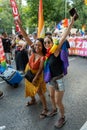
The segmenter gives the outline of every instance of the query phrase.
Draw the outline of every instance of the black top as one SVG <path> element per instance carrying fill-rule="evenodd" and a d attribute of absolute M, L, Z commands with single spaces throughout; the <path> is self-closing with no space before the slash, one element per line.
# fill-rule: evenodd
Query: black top
<path fill-rule="evenodd" d="M 11 47 L 11 43 L 10 39 L 6 38 L 2 38 L 3 47 L 5 52 L 5 53 L 9 53 L 11 50 L 10 45 Z"/>
<path fill-rule="evenodd" d="M 63 64 L 60 58 L 60 55 L 56 57 L 55 57 L 53 53 L 49 58 L 48 60 L 50 68 L 52 78 L 58 76 L 59 76 L 63 73 L 62 64 Z"/>

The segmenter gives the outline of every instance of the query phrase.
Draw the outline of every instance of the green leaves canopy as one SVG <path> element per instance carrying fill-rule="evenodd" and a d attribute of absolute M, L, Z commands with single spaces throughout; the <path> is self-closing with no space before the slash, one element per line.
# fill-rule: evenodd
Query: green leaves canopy
<path fill-rule="evenodd" d="M 87 13 L 87 7 L 82 0 L 77 0 L 79 1 L 73 0 L 73 4 L 71 5 L 69 4 L 69 0 L 43 0 L 43 7 L 44 15 L 45 27 L 48 27 L 52 29 L 56 26 L 55 25 L 63 19 L 65 18 L 65 14 L 66 13 L 67 18 L 70 18 L 69 11 L 70 8 L 75 7 L 76 7 L 77 10 L 79 15 L 79 21 L 78 19 L 75 23 L 75 27 L 80 28 L 81 28 L 82 24 L 87 24 L 86 19 L 87 15 L 86 11 Z M 22 3 L 21 0 L 17 0 L 17 3 L 20 16 L 22 23 L 24 28 L 29 27 L 31 29 L 30 33 L 35 30 L 36 27 L 37 29 L 38 19 L 38 12 L 39 4 L 39 0 L 26 0 L 27 2 L 27 6 L 24 6 L 20 3 Z M 2 0 L 2 2 L 0 2 L 0 5 L 3 5 L 1 6 L 0 7 L 0 28 L 4 28 L 4 30 L 10 30 L 10 34 L 11 32 L 11 30 L 12 26 L 16 26 L 14 24 L 14 22 L 12 14 L 12 8 L 10 6 L 10 0 L 4 0 L 4 1 Z M 65 8 L 66 8 L 66 12 L 65 12 Z M 68 3 L 65 3 L 66 2 Z"/>

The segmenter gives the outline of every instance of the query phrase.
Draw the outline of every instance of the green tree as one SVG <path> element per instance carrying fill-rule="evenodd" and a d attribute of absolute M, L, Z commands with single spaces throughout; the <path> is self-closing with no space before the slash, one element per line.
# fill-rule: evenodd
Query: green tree
<path fill-rule="evenodd" d="M 52 1 L 54 0 L 48 0 L 50 1 L 46 0 L 43 0 L 43 7 L 44 15 L 45 27 L 51 27 L 51 28 L 55 26 L 55 23 L 57 23 L 62 19 L 64 18 L 64 6 L 61 6 L 65 4 L 65 1 L 63 0 L 62 1 L 58 0 Z M 32 25 L 33 27 L 37 27 L 38 21 L 38 12 L 39 4 L 39 0 L 34 0 L 30 1 L 32 0 L 27 0 L 29 10 L 26 10 L 29 12 L 26 12 L 28 16 L 29 20 L 30 27 Z"/>
<path fill-rule="evenodd" d="M 0 22 L 0 28 L 4 31 L 8 31 L 10 34 L 11 30 L 11 27 L 12 29 L 13 23 L 12 12 L 10 11 L 12 11 L 10 7 L 9 9 L 10 5 L 9 1 L 5 0 L 4 1 L 3 0 L 1 4 L 2 6 L 2 12 L 0 12 L 0 16 L 1 22 L 0 20 L 1 24 Z"/>
<path fill-rule="evenodd" d="M 71 6 L 75 7 L 79 15 L 79 19 L 75 22 L 75 27 L 80 28 L 81 28 L 84 23 L 87 27 L 87 20 L 86 22 L 87 14 L 87 5 L 85 5 L 84 0 L 77 0 L 79 1 L 73 0 L 73 5 Z"/>
<path fill-rule="evenodd" d="M 43 0 L 43 5 L 44 17 L 45 25 L 46 29 L 47 27 L 51 28 L 51 29 L 55 27 L 55 25 L 59 23 L 61 20 L 65 18 L 65 12 L 68 19 L 69 17 L 70 19 L 69 10 L 73 7 L 75 7 L 76 8 L 79 15 L 79 19 L 76 21 L 74 26 L 78 28 L 81 28 L 82 25 L 85 24 L 87 25 L 86 19 L 87 17 L 87 5 L 84 4 L 84 1 L 80 0 L 76 1 L 77 0 L 72 0 L 73 2 L 73 3 L 71 6 L 68 0 Z M 22 4 L 22 0 L 17 0 L 17 3 L 19 12 L 23 27 L 26 29 L 26 27 L 32 28 L 31 29 L 30 33 L 34 31 L 36 28 L 37 30 L 38 22 L 38 12 L 39 4 L 39 0 L 26 0 L 27 2 L 27 6 L 23 6 Z M 0 2 L 0 28 L 2 28 L 7 31 L 8 29 L 10 34 L 11 32 L 11 30 L 12 26 L 16 26 L 14 24 L 14 20 L 12 14 L 12 8 L 10 6 L 10 0 L 2 0 L 2 2 Z M 66 8 L 66 13 L 65 10 L 65 4 L 67 5 Z M 68 3 L 65 3 L 66 2 Z"/>

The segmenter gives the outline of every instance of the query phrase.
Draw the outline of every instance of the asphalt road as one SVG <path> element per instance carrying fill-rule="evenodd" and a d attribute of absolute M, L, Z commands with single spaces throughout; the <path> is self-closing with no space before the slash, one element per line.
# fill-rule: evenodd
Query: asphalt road
<path fill-rule="evenodd" d="M 29 107 L 24 106 L 29 99 L 24 97 L 24 81 L 23 79 L 18 88 L 13 88 L 15 87 L 9 86 L 6 82 L 2 82 L 2 79 L 0 79 L 0 91 L 1 89 L 4 93 L 4 97 L 1 99 L 0 100 L 0 126 L 6 125 L 6 130 L 57 130 L 54 128 L 54 124 L 57 119 L 59 115 L 59 113 L 55 116 L 50 118 L 48 117 L 44 118 L 46 119 L 41 119 L 40 120 L 39 115 L 42 110 L 42 105 L 38 96 L 39 95 L 36 95 L 37 101 L 38 102 L 36 105 Z M 68 69 L 68 74 L 65 78 L 65 86 L 66 88 L 64 98 L 65 109 L 67 121 L 65 125 L 60 129 L 63 130 L 80 130 L 80 129 L 84 124 L 87 120 L 87 60 L 86 58 L 78 57 L 69 57 L 69 61 L 70 65 Z M 51 109 L 51 106 L 50 99 L 47 91 L 46 96 L 49 109 Z"/>

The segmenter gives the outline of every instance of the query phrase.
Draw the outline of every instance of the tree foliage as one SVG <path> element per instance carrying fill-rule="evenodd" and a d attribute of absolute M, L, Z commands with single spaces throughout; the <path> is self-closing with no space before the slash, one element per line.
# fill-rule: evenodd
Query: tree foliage
<path fill-rule="evenodd" d="M 73 0 L 73 5 L 72 6 L 76 8 L 79 15 L 79 20 L 77 20 L 75 25 L 77 28 L 81 28 L 81 26 L 85 24 L 87 27 L 87 20 L 86 22 L 87 14 L 87 5 L 85 5 L 84 0 L 77 0 L 79 1 Z"/>
<path fill-rule="evenodd" d="M 87 25 L 86 19 L 87 17 L 87 5 L 84 4 L 84 1 L 80 0 L 76 1 L 77 0 L 71 0 L 73 1 L 72 5 L 70 5 L 69 0 L 43 0 L 43 10 L 44 15 L 45 27 L 54 28 L 56 24 L 61 21 L 61 20 L 65 18 L 65 14 L 66 12 L 66 17 L 69 18 L 70 18 L 69 11 L 72 7 L 74 7 L 76 8 L 79 15 L 79 19 L 75 22 L 75 27 L 80 28 L 81 28 L 82 25 L 85 24 Z M 34 28 L 37 28 L 38 22 L 38 12 L 39 4 L 39 0 L 26 0 L 27 2 L 27 6 L 23 6 L 21 2 L 21 0 L 17 0 L 17 3 L 20 16 L 24 29 L 25 28 L 27 27 L 32 28 L 32 31 L 36 29 Z M 0 28 L 4 28 L 2 29 L 7 30 L 10 28 L 12 28 L 13 25 L 14 27 L 14 22 L 12 14 L 12 10 L 10 6 L 10 0 L 2 0 L 2 4 L 0 1 Z M 66 7 L 65 7 L 65 3 L 66 5 Z M 65 8 L 67 9 L 65 11 Z M 66 3 L 64 2 L 68 2 Z"/>

